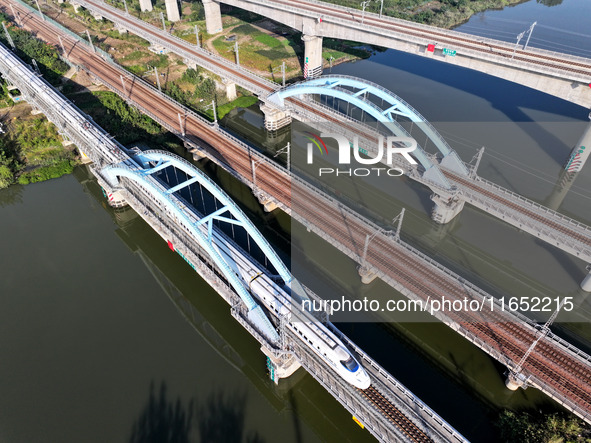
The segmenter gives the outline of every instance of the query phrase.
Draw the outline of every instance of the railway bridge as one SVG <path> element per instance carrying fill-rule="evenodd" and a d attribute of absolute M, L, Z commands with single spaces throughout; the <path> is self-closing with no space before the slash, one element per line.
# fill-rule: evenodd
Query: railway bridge
<path fill-rule="evenodd" d="M 422 158 L 422 171 L 405 167 L 410 178 L 423 184 L 433 191 L 434 206 L 431 217 L 439 223 L 446 223 L 458 214 L 466 202 L 586 262 L 591 264 L 591 228 L 558 212 L 504 188 L 477 175 L 476 169 L 462 162 L 454 151 L 420 114 L 401 98 L 377 85 L 357 79 L 360 83 L 354 92 L 349 94 L 350 98 L 365 98 L 379 91 L 380 98 L 389 97 L 394 108 L 386 111 L 390 114 L 405 114 L 424 128 L 430 140 L 438 147 L 443 156 L 441 164 L 435 164 L 427 155 Z M 188 45 L 185 41 L 103 2 L 96 0 L 76 0 L 78 4 L 151 42 L 182 56 L 189 64 L 194 63 L 219 75 L 228 83 L 235 83 L 251 91 L 261 99 L 268 129 L 275 129 L 290 122 L 292 117 L 308 122 L 332 122 L 338 124 L 339 130 L 359 136 L 360 144 L 370 153 L 375 152 L 377 141 L 374 130 L 329 108 L 308 103 L 295 93 L 303 84 L 285 88 L 291 96 L 282 101 L 285 106 L 279 106 L 274 98 L 285 94 L 273 83 L 200 47 Z M 591 146 L 591 123 L 575 147 L 566 165 L 570 172 L 575 173 L 582 168 L 591 149 L 585 150 L 584 146 Z M 324 80 L 314 80 L 309 86 L 316 86 L 315 92 L 320 95 L 333 93 L 345 86 L 343 77 Z M 18 0 L 1 0 L 5 5 L 13 4 L 26 20 L 36 29 L 34 14 L 36 10 Z M 591 290 L 591 272 L 582 283 L 584 290 Z M 274 208 L 274 203 L 267 199 L 267 208 Z M 47 38 L 57 45 L 54 35 Z M 121 78 L 127 78 L 130 74 L 124 73 Z M 354 104 L 359 105 L 363 100 L 357 100 Z M 283 2 L 272 2 L 279 5 Z"/>
<path fill-rule="evenodd" d="M 554 334 L 520 315 L 500 310 L 493 297 L 402 241 L 397 235 L 387 235 L 374 223 L 354 212 L 318 189 L 292 175 L 286 169 L 169 98 L 142 80 L 131 76 L 112 62 L 98 55 L 75 39 L 64 35 L 62 39 L 70 61 L 83 69 L 185 141 L 193 152 L 200 152 L 219 164 L 261 196 L 292 215 L 294 219 L 303 224 L 354 260 L 364 264 L 365 273 L 378 277 L 412 300 L 441 300 L 445 297 L 461 300 L 493 300 L 495 309 L 483 305 L 484 311 L 475 316 L 467 312 L 436 314 L 439 319 L 508 367 L 519 385 L 536 387 L 544 392 L 584 419 L 591 422 L 591 357 Z M 21 11 L 27 12 L 24 26 L 33 26 L 40 37 L 56 44 L 56 27 L 47 21 L 43 21 L 23 7 Z M 305 205 L 296 212 L 291 207 L 291 194 L 294 190 L 302 195 Z M 364 257 L 360 256 L 367 238 L 378 232 Z M 256 183 L 252 166 L 258 164 Z M 529 347 L 533 342 L 538 343 L 534 350 Z"/>
<path fill-rule="evenodd" d="M 169 248 L 176 252 L 228 302 L 233 317 L 261 344 L 263 353 L 267 356 L 274 381 L 287 377 L 302 366 L 371 432 L 379 441 L 430 442 L 467 442 L 465 438 L 334 327 L 326 318 L 315 320 L 319 326 L 342 341 L 370 375 L 371 385 L 365 389 L 356 388 L 332 369 L 331 365 L 289 326 L 292 322 L 303 321 L 293 318 L 291 310 L 277 311 L 278 299 L 264 297 L 263 293 L 277 295 L 281 291 L 291 295 L 293 306 L 298 297 L 318 297 L 300 285 L 257 229 L 225 192 L 191 163 L 169 152 L 130 150 L 121 145 L 4 46 L 0 44 L 0 74 L 12 85 L 17 86 L 28 101 L 54 123 L 62 135 L 75 143 L 78 148 L 93 163 L 90 167 L 113 207 L 131 206 L 168 244 Z"/>

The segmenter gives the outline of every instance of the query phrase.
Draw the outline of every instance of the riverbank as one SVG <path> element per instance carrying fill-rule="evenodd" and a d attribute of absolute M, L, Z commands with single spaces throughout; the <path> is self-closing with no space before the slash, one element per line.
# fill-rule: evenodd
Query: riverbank
<path fill-rule="evenodd" d="M 383 15 L 389 16 L 449 29 L 462 24 L 475 14 L 487 10 L 497 10 L 521 3 L 528 0 L 435 0 L 431 1 L 419 0 L 403 0 L 395 2 L 384 1 Z M 361 9 L 360 2 L 353 0 L 323 0 L 327 2 L 356 9 Z M 375 1 L 367 4 L 366 12 L 380 13 L 381 2 Z"/>

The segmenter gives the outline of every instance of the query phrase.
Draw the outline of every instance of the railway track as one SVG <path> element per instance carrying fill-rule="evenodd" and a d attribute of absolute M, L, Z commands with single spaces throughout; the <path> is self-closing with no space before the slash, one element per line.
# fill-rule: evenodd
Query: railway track
<path fill-rule="evenodd" d="M 359 390 L 365 398 L 366 398 L 390 421 L 394 424 L 413 442 L 428 443 L 434 442 L 428 436 L 397 408 L 373 386 L 370 386 L 367 390 Z"/>
<path fill-rule="evenodd" d="M 356 218 L 348 218 L 336 209 L 325 203 L 320 195 L 291 181 L 289 175 L 261 162 L 257 180 L 259 188 L 292 209 L 292 187 L 299 197 L 297 210 L 302 217 L 323 230 L 352 251 L 361 251 L 369 228 Z M 393 279 L 404 284 L 408 289 L 423 299 L 449 297 L 464 298 L 467 294 L 466 289 L 454 280 L 438 273 L 396 243 L 377 237 L 368 251 L 367 259 L 370 264 Z M 591 414 L 591 371 L 589 366 L 552 342 L 543 339 L 524 365 L 524 370 L 559 392 L 569 397 L 585 411 Z M 535 337 L 535 332 L 522 324 L 513 323 L 495 312 L 487 312 L 487 317 L 461 312 L 453 314 L 453 320 L 475 336 L 480 338 L 514 362 L 519 360 Z M 245 154 L 244 148 L 225 138 L 222 134 L 189 115 L 186 119 L 185 128 L 186 136 L 200 145 L 207 144 L 210 152 L 234 171 L 248 180 L 252 174 L 250 160 Z M 63 37 L 64 42 L 74 62 L 84 66 L 94 75 L 117 89 L 120 84 L 121 70 L 92 53 L 68 37 Z M 130 98 L 143 103 L 150 103 L 151 112 L 171 127 L 177 127 L 179 108 L 172 102 L 163 98 L 142 83 L 125 79 Z M 23 24 L 37 30 L 39 37 L 57 45 L 57 36 L 52 26 L 29 14 Z"/>

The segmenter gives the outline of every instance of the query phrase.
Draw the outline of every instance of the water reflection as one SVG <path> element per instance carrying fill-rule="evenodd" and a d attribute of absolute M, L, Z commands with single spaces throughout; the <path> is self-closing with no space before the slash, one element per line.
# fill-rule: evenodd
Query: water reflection
<path fill-rule="evenodd" d="M 193 399 L 186 406 L 179 396 L 174 400 L 168 398 L 167 387 L 166 383 L 162 380 L 158 393 L 155 393 L 154 381 L 150 385 L 150 391 L 148 400 L 141 414 L 134 424 L 129 442 L 132 443 L 189 443 L 193 420 Z"/>

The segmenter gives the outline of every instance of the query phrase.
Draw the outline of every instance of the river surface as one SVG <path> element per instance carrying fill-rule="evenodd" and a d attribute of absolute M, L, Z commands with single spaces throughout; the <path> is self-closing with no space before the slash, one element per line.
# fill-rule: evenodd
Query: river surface
<path fill-rule="evenodd" d="M 83 166 L 71 176 L 42 183 L 0 191 L 0 230 L 4 233 L 0 261 L 0 441 L 161 441 L 165 427 L 197 441 L 371 441 L 369 434 L 355 425 L 348 414 L 308 374 L 300 374 L 276 388 L 266 375 L 265 360 L 256 342 L 231 318 L 228 306 L 132 211 L 107 208 L 99 187 Z M 563 196 L 556 186 L 562 165 L 585 125 L 587 110 L 546 95 L 495 78 L 388 49 L 358 63 L 334 66 L 333 73 L 361 76 L 394 91 L 432 121 L 464 160 L 469 160 L 481 146 L 487 147 L 478 174 L 541 203 L 555 205 L 562 213 L 591 224 L 591 172 L 587 166 Z M 556 326 L 556 330 L 588 351 L 591 345 L 587 295 L 577 289 L 586 264 L 468 206 L 456 220 L 441 229 L 429 220 L 429 191 L 403 179 L 365 199 L 379 222 L 390 219 L 406 207 L 402 238 L 496 295 L 569 295 L 575 297 L 579 317 Z M 420 321 L 392 323 L 376 317 L 372 322 L 342 323 L 338 326 L 457 429 L 473 441 L 498 441 L 497 429 L 491 424 L 502 408 L 558 410 L 557 406 L 536 390 L 509 392 L 503 386 L 503 368 L 443 325 L 424 319 Z M 291 233 L 314 267 L 305 281 L 321 294 L 340 293 L 352 296 L 397 297 L 393 290 L 379 281 L 362 286 L 352 262 L 280 213 L 264 214 L 248 190 L 209 164 L 204 168 L 239 202 L 283 256 L 289 257 Z M 553 8 L 531 1 L 504 10 L 481 13 L 458 29 L 493 37 L 526 29 L 533 22 L 572 31 L 553 35 L 585 34 L 582 10 L 590 4 L 582 0 L 567 0 Z M 252 109 L 230 113 L 225 124 L 273 152 L 289 138 L 268 139 L 261 133 L 261 115 Z M 554 30 L 536 26 L 530 44 L 549 39 L 543 32 Z M 343 194 L 358 192 L 343 182 Z"/>

